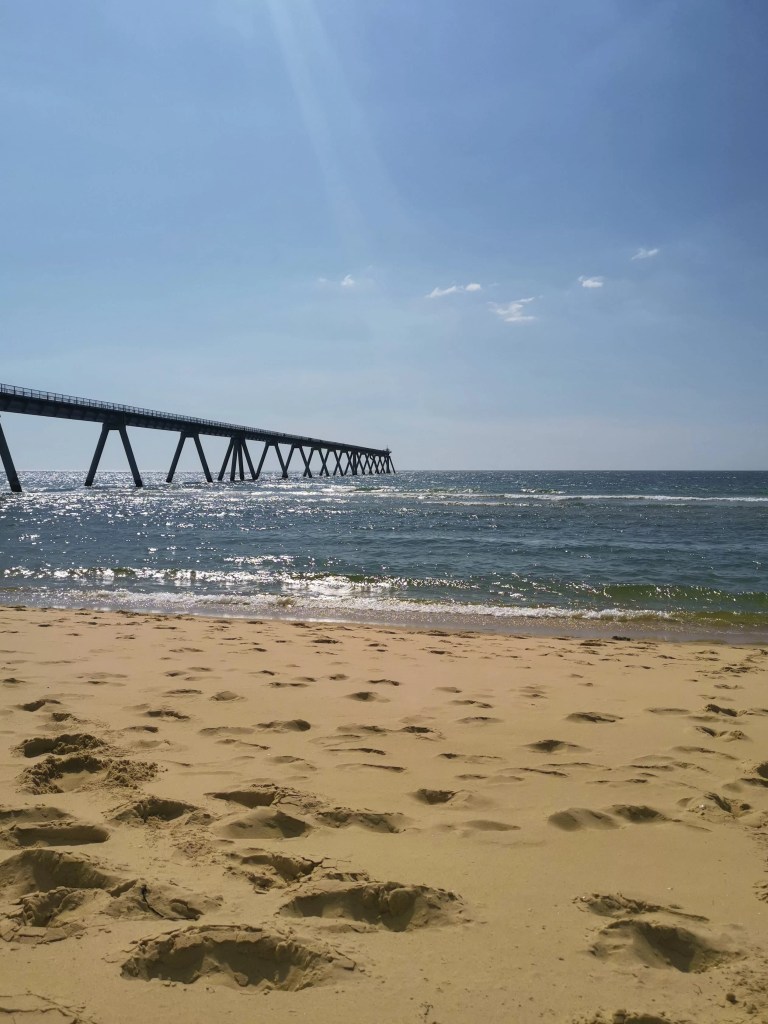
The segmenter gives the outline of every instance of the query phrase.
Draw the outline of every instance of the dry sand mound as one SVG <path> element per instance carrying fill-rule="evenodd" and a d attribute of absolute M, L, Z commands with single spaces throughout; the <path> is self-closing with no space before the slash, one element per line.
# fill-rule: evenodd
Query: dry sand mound
<path fill-rule="evenodd" d="M 277 838 L 295 838 L 305 834 L 310 831 L 312 827 L 308 822 L 279 810 L 261 807 L 248 814 L 219 827 L 219 834 L 226 838 L 238 839 Z"/>
<path fill-rule="evenodd" d="M 184 929 L 139 942 L 130 958 L 123 964 L 122 972 L 125 977 L 148 981 L 155 978 L 190 984 L 202 979 L 234 987 L 252 987 L 297 991 L 323 982 L 340 970 L 352 971 L 355 966 L 353 962 L 330 951 L 299 942 L 289 935 L 271 934 L 260 928 L 248 926 L 214 926 Z"/>

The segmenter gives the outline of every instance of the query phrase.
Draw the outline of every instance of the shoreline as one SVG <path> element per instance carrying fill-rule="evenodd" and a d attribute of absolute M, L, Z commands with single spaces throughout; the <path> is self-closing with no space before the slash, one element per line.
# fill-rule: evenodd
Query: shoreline
<path fill-rule="evenodd" d="M 348 610 L 334 614 L 304 605 L 281 610 L 273 605 L 239 610 L 224 603 L 212 603 L 208 608 L 198 606 L 193 610 L 166 606 L 152 607 L 141 601 L 142 594 L 117 604 L 101 600 L 89 602 L 49 602 L 47 593 L 38 603 L 27 600 L 16 603 L 0 603 L 0 608 L 54 609 L 64 611 L 86 610 L 105 613 L 121 613 L 245 621 L 305 622 L 363 626 L 423 631 L 438 629 L 449 633 L 462 632 L 516 637 L 616 639 L 617 634 L 628 639 L 675 643 L 716 643 L 740 646 L 758 646 L 768 644 L 768 626 L 757 628 L 702 625 L 662 619 L 649 620 L 639 615 L 626 618 L 596 614 L 594 618 L 563 615 L 505 615 L 487 613 L 425 612 L 420 615 L 414 611 L 389 614 L 376 612 L 352 614 Z"/>

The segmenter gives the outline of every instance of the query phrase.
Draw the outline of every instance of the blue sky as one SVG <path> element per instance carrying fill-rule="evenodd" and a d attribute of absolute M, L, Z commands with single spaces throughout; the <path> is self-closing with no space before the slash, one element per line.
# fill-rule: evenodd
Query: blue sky
<path fill-rule="evenodd" d="M 400 468 L 767 468 L 768 167 L 768 7 L 763 0 L 392 0 L 24 0 L 0 0 L 0 110 L 5 154 L 0 165 L 0 381 L 391 448 Z M 20 469 L 86 467 L 98 428 L 6 415 L 2 421 Z M 173 437 L 141 431 L 135 443 L 142 468 L 164 468 L 173 452 Z M 126 467 L 113 441 L 104 466 Z"/>

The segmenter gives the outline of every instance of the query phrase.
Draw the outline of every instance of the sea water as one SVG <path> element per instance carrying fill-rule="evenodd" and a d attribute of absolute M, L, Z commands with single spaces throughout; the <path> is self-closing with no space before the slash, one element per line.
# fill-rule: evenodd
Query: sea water
<path fill-rule="evenodd" d="M 0 493 L 0 603 L 88 607 L 256 617 L 277 616 L 449 627 L 556 632 L 582 631 L 768 640 L 768 472 L 402 472 L 396 475 L 314 479 L 265 477 L 256 482 L 208 484 L 187 473 L 168 486 L 160 474 L 146 474 L 144 489 L 133 489 L 129 475 L 101 473 L 94 488 L 84 489 L 81 473 L 25 473 L 23 494 Z"/>

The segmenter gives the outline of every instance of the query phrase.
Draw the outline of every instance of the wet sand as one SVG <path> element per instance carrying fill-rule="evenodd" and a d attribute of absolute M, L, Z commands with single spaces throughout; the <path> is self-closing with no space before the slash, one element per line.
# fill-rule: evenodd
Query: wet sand
<path fill-rule="evenodd" d="M 338 1022 L 638 1024 L 768 1021 L 768 647 L 626 639 L 520 637 L 365 626 L 0 608 L 0 1021 L 91 1022 Z"/>

